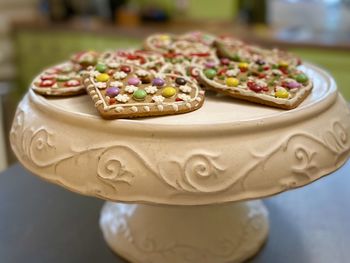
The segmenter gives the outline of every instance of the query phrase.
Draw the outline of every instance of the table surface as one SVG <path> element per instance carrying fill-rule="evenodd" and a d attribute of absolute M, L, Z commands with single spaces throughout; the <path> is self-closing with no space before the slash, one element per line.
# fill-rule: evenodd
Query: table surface
<path fill-rule="evenodd" d="M 126 262 L 114 255 L 107 247 L 98 226 L 99 213 L 104 201 L 93 198 L 82 196 L 45 182 L 27 172 L 19 163 L 0 174 L 0 263 L 47 263 L 60 263 L 64 262 L 85 263 L 107 262 L 122 263 Z M 331 175 L 308 186 L 281 194 L 264 200 L 270 212 L 270 233 L 268 241 L 263 249 L 250 263 L 272 262 L 295 263 L 339 263 L 349 262 L 350 256 L 350 190 L 350 160 L 343 167 Z"/>

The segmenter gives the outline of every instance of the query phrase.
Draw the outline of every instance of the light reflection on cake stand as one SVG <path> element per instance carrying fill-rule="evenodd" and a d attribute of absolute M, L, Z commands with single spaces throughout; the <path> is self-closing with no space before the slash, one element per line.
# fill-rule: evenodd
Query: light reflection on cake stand
<path fill-rule="evenodd" d="M 334 171 L 344 164 L 350 153 L 350 112 L 343 98 L 338 94 L 334 81 L 326 72 L 308 64 L 304 69 L 314 81 L 314 91 L 297 109 L 287 111 L 241 102 L 209 93 L 202 108 L 192 113 L 155 118 L 107 121 L 100 118 L 87 96 L 58 99 L 53 98 L 47 99 L 30 91 L 23 99 L 18 107 L 10 135 L 12 148 L 21 163 L 34 174 L 78 193 L 108 200 L 102 209 L 100 223 L 105 239 L 112 250 L 132 263 L 214 263 L 241 262 L 257 254 L 268 236 L 268 213 L 261 201 L 246 201 L 265 197 L 308 184 Z"/>

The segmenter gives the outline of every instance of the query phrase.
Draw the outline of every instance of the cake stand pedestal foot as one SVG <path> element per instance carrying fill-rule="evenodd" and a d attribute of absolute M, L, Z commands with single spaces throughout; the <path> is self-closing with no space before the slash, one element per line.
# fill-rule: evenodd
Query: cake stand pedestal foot
<path fill-rule="evenodd" d="M 203 206 L 178 206 L 125 204 L 106 202 L 101 213 L 100 224 L 105 239 L 112 250 L 128 261 L 134 263 L 226 263 L 243 262 L 256 254 L 265 242 L 268 234 L 268 214 L 267 210 L 261 201 L 248 201 L 235 203 Z"/>

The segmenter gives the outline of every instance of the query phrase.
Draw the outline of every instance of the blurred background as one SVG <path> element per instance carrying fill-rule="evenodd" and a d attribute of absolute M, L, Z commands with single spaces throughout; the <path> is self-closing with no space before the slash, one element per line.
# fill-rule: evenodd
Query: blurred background
<path fill-rule="evenodd" d="M 247 41 L 270 47 L 278 47 L 292 51 L 300 55 L 303 59 L 319 65 L 332 73 L 346 99 L 350 101 L 350 0 L 211 0 L 11 0 L 0 0 L 0 171 L 14 161 L 7 140 L 15 108 L 19 100 L 26 91 L 33 77 L 45 67 L 69 58 L 70 54 L 82 50 L 98 50 L 132 47 L 139 47 L 143 38 L 149 34 L 159 32 L 183 33 L 192 30 L 201 30 L 217 34 L 233 34 Z"/>

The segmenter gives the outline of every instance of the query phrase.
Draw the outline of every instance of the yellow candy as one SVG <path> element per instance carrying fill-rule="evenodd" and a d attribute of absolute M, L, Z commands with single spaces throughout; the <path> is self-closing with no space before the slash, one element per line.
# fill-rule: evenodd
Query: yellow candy
<path fill-rule="evenodd" d="M 108 74 L 104 73 L 97 75 L 96 80 L 100 82 L 107 82 L 109 80 L 110 76 Z"/>
<path fill-rule="evenodd" d="M 242 62 L 240 63 L 239 63 L 238 67 L 239 65 L 239 69 L 240 68 L 248 69 L 249 65 L 248 63 Z"/>
<path fill-rule="evenodd" d="M 285 89 L 278 89 L 275 93 L 275 97 L 280 98 L 288 98 L 289 96 L 289 92 Z"/>
<path fill-rule="evenodd" d="M 165 87 L 162 91 L 162 96 L 168 98 L 174 96 L 176 93 L 176 89 L 172 87 Z"/>
<path fill-rule="evenodd" d="M 280 61 L 279 64 L 280 67 L 287 68 L 289 66 L 288 62 L 284 61 Z"/>
<path fill-rule="evenodd" d="M 232 77 L 226 79 L 226 85 L 230 87 L 234 87 L 238 86 L 239 82 L 239 80 L 235 78 L 230 78 Z"/>
<path fill-rule="evenodd" d="M 159 38 L 161 39 L 159 40 L 166 41 L 170 39 L 170 36 L 168 35 L 161 35 Z"/>

